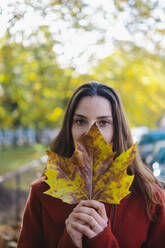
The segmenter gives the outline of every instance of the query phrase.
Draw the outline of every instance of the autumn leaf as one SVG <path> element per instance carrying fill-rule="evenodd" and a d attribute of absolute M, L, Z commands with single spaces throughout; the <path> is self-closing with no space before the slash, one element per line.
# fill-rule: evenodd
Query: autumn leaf
<path fill-rule="evenodd" d="M 77 143 L 72 157 L 68 158 L 62 157 L 51 151 L 47 151 L 48 159 L 46 173 L 47 179 L 44 181 L 50 186 L 49 190 L 44 193 L 60 199 L 71 204 L 77 203 L 81 200 L 93 199 L 104 202 L 116 204 L 120 203 L 121 200 L 130 193 L 129 189 L 135 176 L 127 176 L 127 167 L 133 162 L 135 155 L 137 145 L 136 143 L 125 152 L 121 154 L 116 158 L 114 158 L 116 153 L 112 150 L 112 144 L 107 144 L 105 141 L 95 123 L 86 135 L 81 136 Z"/>

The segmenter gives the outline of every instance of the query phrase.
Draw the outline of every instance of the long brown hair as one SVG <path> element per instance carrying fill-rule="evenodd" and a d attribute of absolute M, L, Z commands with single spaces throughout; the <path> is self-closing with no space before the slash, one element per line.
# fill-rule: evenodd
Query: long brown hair
<path fill-rule="evenodd" d="M 113 150 L 116 151 L 116 156 L 127 150 L 129 147 L 133 145 L 133 141 L 130 129 L 122 103 L 119 95 L 114 89 L 103 84 L 98 82 L 93 81 L 82 85 L 75 91 L 70 100 L 68 104 L 63 123 L 62 127 L 57 137 L 52 141 L 51 146 L 51 150 L 56 153 L 62 156 L 66 157 L 70 157 L 74 151 L 74 145 L 71 131 L 74 113 L 79 102 L 83 97 L 88 96 L 101 96 L 107 99 L 110 103 L 112 107 L 112 111 L 114 128 L 113 146 Z M 133 184 L 130 190 L 138 192 L 143 195 L 146 205 L 146 212 L 148 217 L 151 218 L 151 213 L 154 203 L 161 205 L 161 199 L 156 192 L 155 184 L 159 184 L 159 181 L 154 176 L 150 170 L 145 166 L 141 160 L 140 156 L 137 151 L 133 164 L 128 168 L 128 174 L 134 174 L 135 176 Z"/>

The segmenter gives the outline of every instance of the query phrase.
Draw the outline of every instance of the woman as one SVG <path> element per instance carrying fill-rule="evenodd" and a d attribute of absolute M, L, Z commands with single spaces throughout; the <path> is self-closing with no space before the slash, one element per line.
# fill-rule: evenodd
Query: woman
<path fill-rule="evenodd" d="M 60 200 L 47 195 L 43 194 L 49 187 L 44 181 L 45 177 L 37 180 L 32 184 L 32 188 L 24 211 L 23 222 L 18 243 L 18 248 L 66 248 L 82 247 L 97 248 L 165 248 L 165 199 L 163 190 L 159 186 L 159 182 L 147 168 L 142 163 L 138 153 L 137 153 L 133 163 L 128 170 L 128 174 L 135 174 L 133 183 L 131 187 L 131 194 L 124 198 L 118 205 L 106 204 L 93 200 L 82 201 L 76 205 L 71 205 L 64 203 Z M 75 92 L 69 102 L 64 119 L 63 125 L 59 134 L 51 145 L 51 150 L 65 157 L 70 157 L 74 150 L 74 144 L 80 136 L 85 134 L 95 122 L 107 144 L 113 142 L 113 149 L 117 156 L 128 149 L 133 143 L 130 130 L 126 118 L 120 98 L 115 90 L 105 85 L 96 82 L 92 82 L 80 86 Z"/>

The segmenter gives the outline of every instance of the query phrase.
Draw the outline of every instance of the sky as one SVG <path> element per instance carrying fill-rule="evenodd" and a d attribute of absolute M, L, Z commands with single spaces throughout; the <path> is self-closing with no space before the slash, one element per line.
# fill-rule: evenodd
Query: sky
<path fill-rule="evenodd" d="M 53 16 L 48 15 L 48 18 L 43 18 L 37 13 L 29 9 L 28 14 L 13 28 L 12 32 L 15 33 L 19 30 L 25 30 L 27 36 L 40 25 L 50 25 L 50 30 L 61 30 L 59 39 L 62 41 L 63 45 L 56 45 L 54 48 L 55 52 L 59 54 L 58 59 L 60 64 L 63 68 L 70 66 L 76 67 L 79 73 L 83 73 L 87 72 L 89 66 L 88 59 L 93 53 L 99 60 L 111 54 L 114 50 L 112 39 L 114 38 L 118 40 L 130 40 L 131 38 L 125 28 L 123 24 L 123 20 L 116 22 L 110 19 L 111 25 L 107 22 L 99 14 L 92 15 L 94 19 L 93 22 L 99 27 L 105 26 L 104 27 L 106 30 L 106 37 L 105 44 L 99 46 L 94 43 L 99 39 L 99 32 L 85 32 L 81 30 L 68 29 L 67 25 L 63 21 L 55 22 L 53 20 Z M 8 25 L 10 18 L 10 4 L 14 0 L 0 0 L 0 37 L 3 36 Z M 111 1 L 103 0 L 101 2 L 105 9 L 108 9 L 111 13 L 113 10 L 113 6 Z M 94 0 L 90 2 L 91 10 L 100 5 L 100 0 Z M 19 33 L 16 38 L 18 43 L 21 39 Z M 23 6 L 19 8 L 24 12 Z M 26 40 L 25 45 L 30 41 Z M 20 2 L 24 0 L 19 0 Z"/>

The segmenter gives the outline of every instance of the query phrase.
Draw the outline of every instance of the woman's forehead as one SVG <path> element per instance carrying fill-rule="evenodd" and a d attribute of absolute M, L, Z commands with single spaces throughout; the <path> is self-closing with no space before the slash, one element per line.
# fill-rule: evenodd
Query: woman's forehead
<path fill-rule="evenodd" d="M 112 110 L 110 102 L 105 98 L 101 96 L 85 96 L 87 97 L 83 97 L 78 104 L 75 111 L 75 115 L 81 115 L 85 116 L 89 114 L 94 114 L 98 116 L 98 117 L 107 116 L 112 116 Z"/>

